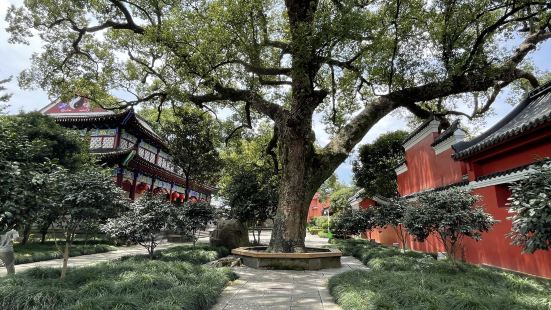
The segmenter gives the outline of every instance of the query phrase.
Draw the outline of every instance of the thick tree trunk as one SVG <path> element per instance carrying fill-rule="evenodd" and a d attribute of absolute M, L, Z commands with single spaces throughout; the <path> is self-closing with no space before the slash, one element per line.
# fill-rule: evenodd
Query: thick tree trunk
<path fill-rule="evenodd" d="M 282 164 L 281 180 L 280 184 L 278 209 L 274 221 L 274 226 L 269 247 L 269 251 L 274 252 L 305 252 L 305 247 L 304 241 L 306 233 L 307 215 L 309 203 L 314 194 L 309 189 L 308 183 L 309 167 L 312 154 L 310 147 L 311 147 L 310 134 L 306 132 L 305 128 L 286 127 L 285 130 L 280 130 L 281 135 L 279 140 L 281 148 Z"/>

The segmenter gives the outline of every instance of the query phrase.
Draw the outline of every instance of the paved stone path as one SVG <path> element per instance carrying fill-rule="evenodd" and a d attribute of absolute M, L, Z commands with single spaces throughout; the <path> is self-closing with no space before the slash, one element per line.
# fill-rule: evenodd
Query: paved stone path
<path fill-rule="evenodd" d="M 327 287 L 327 282 L 329 278 L 336 274 L 353 269 L 367 269 L 360 261 L 352 257 L 344 256 L 341 260 L 341 268 L 312 271 L 270 270 L 255 269 L 244 266 L 232 268 L 241 277 L 224 290 L 213 310 L 238 310 L 290 309 L 297 310 L 301 309 L 320 310 L 326 310 L 341 309 L 334 302 Z M 325 240 L 317 237 L 309 236 L 306 241 L 308 246 L 318 246 L 327 244 Z"/>
<path fill-rule="evenodd" d="M 114 251 L 109 252 L 78 256 L 69 258 L 68 265 L 70 267 L 76 267 L 90 265 L 111 260 L 117 259 L 124 256 L 132 255 L 147 254 L 146 250 L 143 246 L 135 245 L 137 246 L 121 247 Z M 24 264 L 15 265 L 16 273 L 36 267 L 56 267 L 60 268 L 62 265 L 63 259 L 54 259 L 52 260 L 42 261 Z M 181 243 L 171 243 L 163 242 L 155 249 L 158 250 L 165 249 L 174 246 L 181 245 Z M 0 268 L 0 276 L 6 276 L 6 269 L 2 265 Z"/>

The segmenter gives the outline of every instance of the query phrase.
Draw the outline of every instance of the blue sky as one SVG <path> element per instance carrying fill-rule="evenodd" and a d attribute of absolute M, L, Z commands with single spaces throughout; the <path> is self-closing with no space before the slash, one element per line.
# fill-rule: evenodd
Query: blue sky
<path fill-rule="evenodd" d="M 10 4 L 20 5 L 22 0 L 0 0 L 0 80 L 9 76 L 14 76 L 13 81 L 7 85 L 9 92 L 13 94 L 8 111 L 10 113 L 16 113 L 21 110 L 26 111 L 35 110 L 41 108 L 49 103 L 49 99 L 46 93 L 40 90 L 21 90 L 17 85 L 15 77 L 24 69 L 28 68 L 30 64 L 29 60 L 32 54 L 40 51 L 40 42 L 35 38 L 29 46 L 23 45 L 12 45 L 7 43 L 8 36 L 5 30 L 7 26 L 5 19 L 7 9 Z M 406 125 L 404 121 L 398 117 L 390 115 L 378 122 L 364 138 L 361 143 L 369 143 L 383 133 L 400 129 L 404 129 Z M 551 71 L 551 42 L 548 41 L 541 45 L 538 50 L 530 55 L 532 61 L 538 70 L 544 72 Z M 487 128 L 499 120 L 511 110 L 512 106 L 505 102 L 506 95 L 502 94 L 498 98 L 494 104 L 494 109 L 495 115 L 489 117 L 485 127 Z M 338 177 L 343 183 L 352 184 L 352 164 L 355 154 L 352 154 L 336 171 Z M 329 136 L 325 133 L 321 124 L 318 121 L 314 126 L 318 143 L 324 146 L 329 140 Z M 485 129 L 481 127 L 481 132 Z"/>

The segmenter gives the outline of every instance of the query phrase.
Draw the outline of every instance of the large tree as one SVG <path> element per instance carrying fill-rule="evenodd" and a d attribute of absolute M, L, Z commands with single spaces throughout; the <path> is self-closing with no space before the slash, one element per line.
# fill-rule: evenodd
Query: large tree
<path fill-rule="evenodd" d="M 542 42 L 551 38 L 549 1 L 508 0 L 502 1 L 481 0 L 435 1 L 407 0 L 380 1 L 328 0 L 230 0 L 194 1 L 151 0 L 45 1 L 27 0 L 23 7 L 11 7 L 7 15 L 11 42 L 27 42 L 30 35 L 39 34 L 44 43 L 42 53 L 33 56 L 33 66 L 19 77 L 24 86 L 40 86 L 52 94 L 70 97 L 77 93 L 91 98 L 98 103 L 125 106 L 148 102 L 164 105 L 189 102 L 206 109 L 224 105 L 242 115 L 242 127 L 251 127 L 255 117 L 269 117 L 273 122 L 275 142 L 269 146 L 279 148 L 282 181 L 279 190 L 279 202 L 270 248 L 274 252 L 303 252 L 308 204 L 317 189 L 347 157 L 356 144 L 384 116 L 401 106 L 422 119 L 433 115 L 460 114 L 473 118 L 485 113 L 503 88 L 520 79 L 527 79 L 534 88 L 539 80 L 521 62 Z M 324 113 L 324 120 L 332 123 L 332 140 L 321 148 L 314 147 L 313 118 L 315 110 Z M 453 110 L 447 99 L 474 92 L 479 98 L 470 113 L 465 112 L 465 102 L 459 102 L 461 109 Z M 137 99 L 118 100 L 110 95 L 126 89 Z"/>

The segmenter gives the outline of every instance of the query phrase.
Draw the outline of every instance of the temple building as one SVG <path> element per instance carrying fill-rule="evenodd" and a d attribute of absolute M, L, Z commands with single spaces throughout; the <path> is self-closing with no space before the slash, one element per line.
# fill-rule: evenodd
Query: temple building
<path fill-rule="evenodd" d="M 39 111 L 42 113 L 54 118 L 58 124 L 71 129 L 79 130 L 82 134 L 90 136 L 90 152 L 100 158 L 101 162 L 113 168 L 113 174 L 116 184 L 129 194 L 129 198 L 135 199 L 147 191 L 166 194 L 172 201 L 185 199 L 185 176 L 181 168 L 176 166 L 168 152 L 167 144 L 152 128 L 148 122 L 135 113 L 134 109 L 128 109 L 117 113 L 99 108 L 92 107 L 86 98 L 77 98 L 70 102 L 55 101 Z M 191 181 L 188 191 L 188 196 L 191 201 L 210 201 L 214 188 Z"/>
<path fill-rule="evenodd" d="M 508 201 L 510 194 L 509 184 L 527 177 L 532 165 L 551 156 L 551 81 L 534 90 L 505 117 L 481 135 L 469 141 L 465 141 L 465 133 L 456 121 L 444 132 L 439 129 L 440 122 L 435 119 L 429 119 L 414 131 L 403 143 L 405 151 L 405 161 L 396 168 L 398 188 L 401 197 L 411 197 L 423 191 L 436 191 L 454 187 L 472 188 L 473 192 L 482 198 L 480 204 L 499 222 L 477 242 L 467 238 L 464 242 L 464 250 L 461 258 L 470 263 L 496 267 L 544 277 L 551 278 L 551 251 L 537 251 L 533 254 L 523 253 L 521 247 L 511 245 L 511 239 L 506 236 L 511 230 L 511 224 Z M 409 245 L 413 250 L 429 252 L 440 252 L 445 250 L 434 236 L 423 242 L 418 242 L 410 238 Z M 391 229 L 378 231 L 369 237 L 385 245 L 399 242 Z M 354 204 L 367 208 L 377 202 L 370 199 L 357 198 Z"/>

